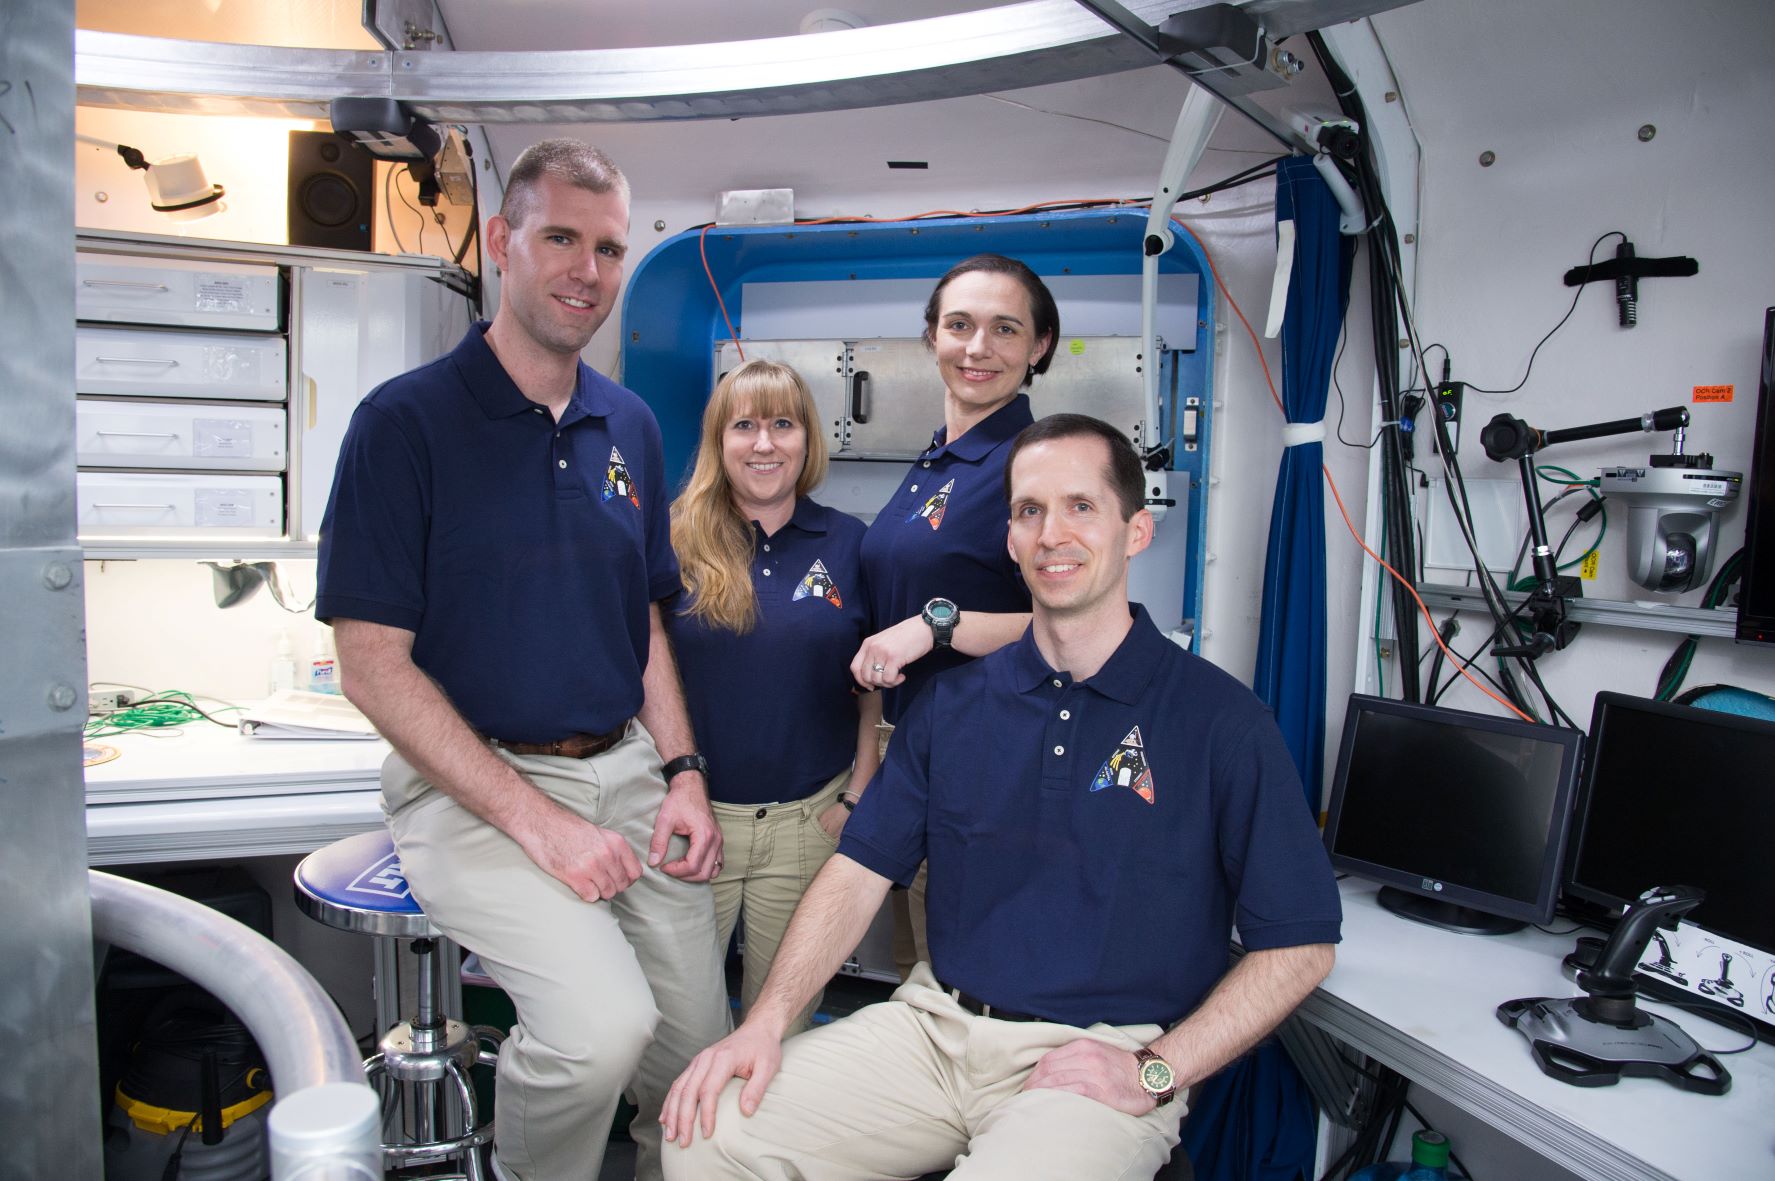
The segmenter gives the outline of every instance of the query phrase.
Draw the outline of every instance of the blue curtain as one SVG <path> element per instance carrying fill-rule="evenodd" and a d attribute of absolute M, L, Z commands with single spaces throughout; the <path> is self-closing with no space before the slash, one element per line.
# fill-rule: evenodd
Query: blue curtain
<path fill-rule="evenodd" d="M 1322 776 L 1327 635 L 1322 444 L 1313 441 L 1284 448 L 1273 505 L 1265 576 L 1255 692 L 1271 707 L 1301 775 L 1309 807 L 1317 817 Z M 1199 1181 L 1312 1181 L 1316 1116 L 1310 1094 L 1279 1043 L 1270 1040 L 1196 1088 L 1182 1137 Z M 1339 207 L 1309 159 L 1297 156 L 1281 163 L 1277 176 L 1277 221 L 1295 221 L 1293 261 L 1282 331 L 1283 371 L 1282 400 L 1290 423 L 1315 423 L 1323 420 L 1335 348 L 1347 301 L 1355 242 L 1339 233 Z"/>
<path fill-rule="evenodd" d="M 1196 1087 L 1190 1095 L 1190 1111 L 1182 1129 L 1181 1143 L 1191 1159 L 1196 1181 L 1312 1181 L 1316 1142 L 1315 1108 L 1309 1091 L 1278 1042 L 1267 1039 L 1246 1056 Z"/>
<path fill-rule="evenodd" d="M 1272 508 L 1262 602 L 1261 624 L 1254 690 L 1272 709 L 1299 770 L 1313 815 L 1319 814 L 1325 728 L 1326 615 L 1324 497 L 1321 470 L 1324 445 L 1314 441 L 1284 448 Z M 1317 423 L 1324 418 L 1331 370 L 1348 296 L 1355 240 L 1340 234 L 1338 204 L 1309 158 L 1296 156 L 1278 166 L 1275 217 L 1295 224 L 1293 263 L 1282 329 L 1282 400 L 1289 423 Z"/>

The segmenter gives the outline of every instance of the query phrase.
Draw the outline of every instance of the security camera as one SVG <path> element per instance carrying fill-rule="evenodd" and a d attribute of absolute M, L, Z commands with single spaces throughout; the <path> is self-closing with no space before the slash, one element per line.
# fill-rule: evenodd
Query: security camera
<path fill-rule="evenodd" d="M 410 111 L 399 101 L 386 98 L 336 98 L 330 103 L 330 120 L 335 132 L 359 143 L 378 159 L 412 163 L 430 163 L 443 147 L 443 136 L 436 126 Z"/>

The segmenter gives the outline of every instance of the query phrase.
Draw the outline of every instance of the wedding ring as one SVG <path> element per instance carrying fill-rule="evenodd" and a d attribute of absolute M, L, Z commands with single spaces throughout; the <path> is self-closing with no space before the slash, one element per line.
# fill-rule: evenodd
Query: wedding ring
<path fill-rule="evenodd" d="M 871 667 L 872 671 L 880 673 L 885 671 L 885 665 L 881 664 L 873 664 Z"/>

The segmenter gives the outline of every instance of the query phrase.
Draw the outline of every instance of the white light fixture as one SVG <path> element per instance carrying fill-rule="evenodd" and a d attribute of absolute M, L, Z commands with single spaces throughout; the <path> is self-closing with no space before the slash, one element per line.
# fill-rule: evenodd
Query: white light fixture
<path fill-rule="evenodd" d="M 868 21 L 856 14 L 835 8 L 821 8 L 810 11 L 799 22 L 799 31 L 802 35 L 864 28 L 868 26 Z"/>
<path fill-rule="evenodd" d="M 150 164 L 138 149 L 79 133 L 74 137 L 81 142 L 115 151 L 130 168 L 143 171 L 153 209 L 181 222 L 194 220 L 223 211 L 226 207 L 222 201 L 225 191 L 222 185 L 209 183 L 199 159 L 193 154 L 175 155 Z"/>

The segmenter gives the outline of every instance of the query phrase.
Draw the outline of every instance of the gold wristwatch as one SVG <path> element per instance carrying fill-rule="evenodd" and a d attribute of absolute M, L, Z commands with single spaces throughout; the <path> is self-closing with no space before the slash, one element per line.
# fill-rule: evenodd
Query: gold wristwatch
<path fill-rule="evenodd" d="M 1174 1071 L 1168 1062 L 1148 1048 L 1143 1047 L 1135 1051 L 1139 1085 L 1154 1099 L 1156 1106 L 1162 1106 L 1171 1101 L 1177 1091 Z"/>

